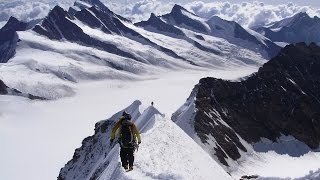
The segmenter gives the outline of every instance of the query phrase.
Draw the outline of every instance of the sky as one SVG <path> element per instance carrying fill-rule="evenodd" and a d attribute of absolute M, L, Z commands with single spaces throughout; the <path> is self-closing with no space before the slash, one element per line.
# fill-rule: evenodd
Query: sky
<path fill-rule="evenodd" d="M 155 13 L 157 15 L 161 15 L 169 12 L 175 3 L 177 3 L 183 6 L 190 11 L 204 18 L 209 18 L 215 15 L 227 20 L 235 21 L 245 27 L 253 27 L 259 25 L 263 25 L 289 17 L 299 12 L 306 12 L 311 16 L 320 16 L 320 0 L 293 0 L 289 1 L 283 0 L 263 0 L 255 1 L 249 0 L 245 1 L 233 0 L 224 1 L 206 0 L 201 0 L 197 1 L 193 0 L 165 0 L 161 1 L 157 0 L 100 0 L 103 2 L 112 10 L 121 15 L 135 22 L 147 20 L 151 13 Z M 45 17 L 50 10 L 51 9 L 58 4 L 67 10 L 71 6 L 75 0 L 0 0 L 0 28 L 8 20 L 10 16 L 14 16 L 19 19 L 24 21 L 28 21 Z"/>

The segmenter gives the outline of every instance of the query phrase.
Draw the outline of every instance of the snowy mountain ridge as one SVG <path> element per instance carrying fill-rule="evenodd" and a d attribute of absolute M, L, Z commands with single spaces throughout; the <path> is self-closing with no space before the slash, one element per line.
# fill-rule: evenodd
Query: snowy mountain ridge
<path fill-rule="evenodd" d="M 255 27 L 254 30 L 259 33 L 268 38 L 274 42 L 296 43 L 303 42 L 310 43 L 312 42 L 319 43 L 320 41 L 319 37 L 320 21 L 319 17 L 315 16 L 316 17 L 311 17 L 306 13 L 301 12 L 291 17 L 275 22 L 263 27 Z"/>
<path fill-rule="evenodd" d="M 95 126 L 95 134 L 89 137 L 84 140 L 81 147 L 75 151 L 73 159 L 67 163 L 65 167 L 61 169 L 58 180 L 85 179 L 112 180 L 125 179 L 210 179 L 214 173 L 215 179 L 227 180 L 232 178 L 206 153 L 184 132 L 173 122 L 162 115 L 158 110 L 151 106 L 142 111 L 140 109 L 141 101 L 135 101 L 124 110 L 132 114 L 133 121 L 140 130 L 142 137 L 142 142 L 139 149 L 135 154 L 136 158 L 133 172 L 126 173 L 120 165 L 119 154 L 119 146 L 117 143 L 110 146 L 109 141 L 112 127 L 122 114 L 123 110 L 115 114 L 110 118 L 106 120 L 98 122 Z"/>

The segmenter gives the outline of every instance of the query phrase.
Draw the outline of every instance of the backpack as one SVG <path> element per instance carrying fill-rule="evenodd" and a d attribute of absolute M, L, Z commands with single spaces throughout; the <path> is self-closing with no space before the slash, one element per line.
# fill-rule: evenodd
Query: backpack
<path fill-rule="evenodd" d="M 134 146 L 134 140 L 135 142 L 134 138 L 132 126 L 133 126 L 132 122 L 131 122 L 128 120 L 123 120 L 121 123 L 121 135 L 120 144 L 122 147 L 129 148 L 133 148 Z"/>

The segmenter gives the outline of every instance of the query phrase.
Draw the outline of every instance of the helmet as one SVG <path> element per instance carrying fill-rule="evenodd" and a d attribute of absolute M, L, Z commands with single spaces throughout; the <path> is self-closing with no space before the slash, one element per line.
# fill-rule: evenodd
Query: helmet
<path fill-rule="evenodd" d="M 125 111 L 123 111 L 122 116 L 125 118 L 123 119 L 130 120 L 131 120 L 131 115 Z"/>

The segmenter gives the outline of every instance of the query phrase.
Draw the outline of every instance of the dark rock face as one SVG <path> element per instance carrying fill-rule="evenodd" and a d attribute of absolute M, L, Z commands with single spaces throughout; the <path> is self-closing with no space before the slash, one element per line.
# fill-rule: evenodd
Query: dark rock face
<path fill-rule="evenodd" d="M 259 27 L 255 28 L 256 31 L 262 34 L 271 40 L 275 42 L 284 42 L 293 43 L 304 42 L 308 43 L 315 42 L 320 42 L 320 18 L 316 17 L 312 18 L 306 13 L 298 13 L 293 17 L 274 23 L 273 26 L 269 27 Z M 284 21 L 290 21 L 290 23 L 286 23 L 285 27 L 282 25 Z M 278 29 L 273 31 L 272 29 Z"/>
<path fill-rule="evenodd" d="M 22 22 L 13 17 L 10 17 L 10 18 L 6 24 L 0 31 L 0 63 L 5 63 L 11 58 L 15 55 L 16 46 L 19 39 L 17 34 L 16 31 L 23 31 L 27 29 L 28 25 L 28 23 Z"/>
<path fill-rule="evenodd" d="M 4 83 L 1 79 L 0 82 L 0 95 L 8 95 L 21 96 L 26 97 L 32 100 L 46 100 L 45 98 L 37 96 L 31 95 L 33 94 L 29 94 L 23 93 L 21 92 L 16 89 L 10 88 L 5 84 Z"/>
<path fill-rule="evenodd" d="M 109 164 L 109 161 L 106 161 L 100 164 L 98 168 L 95 167 L 97 162 L 103 157 L 111 150 L 109 146 L 109 139 L 107 139 L 106 134 L 110 134 L 111 130 L 115 123 L 114 121 L 103 121 L 95 124 L 95 134 L 86 138 L 82 142 L 82 146 L 75 150 L 73 157 L 65 166 L 64 168 L 61 168 L 59 175 L 57 179 L 59 180 L 78 179 L 85 179 L 89 178 L 93 180 L 98 179 L 101 174 L 106 168 Z M 95 171 L 91 174 L 90 170 L 94 170 Z"/>
<path fill-rule="evenodd" d="M 23 31 L 27 29 L 28 25 L 28 23 L 20 21 L 14 17 L 11 16 L 7 23 L 5 25 L 2 29 L 3 30 L 8 30 Z"/>
<path fill-rule="evenodd" d="M 161 16 L 164 19 L 171 24 L 183 25 L 188 27 L 192 29 L 200 32 L 207 33 L 208 31 L 208 30 L 205 25 L 200 22 L 190 18 L 182 13 L 185 12 L 193 15 L 196 16 L 182 7 L 176 4 L 175 4 L 171 12 L 168 14 Z"/>
<path fill-rule="evenodd" d="M 196 86 L 197 92 L 195 104 L 198 111 L 195 117 L 195 131 L 203 143 L 208 142 L 208 135 L 212 135 L 217 141 L 216 155 L 223 165 L 228 165 L 225 159 L 228 156 L 235 160 L 240 157 L 238 148 L 244 151 L 247 151 L 240 141 L 236 133 L 243 139 L 250 143 L 258 142 L 263 137 L 274 141 L 282 135 L 290 135 L 303 142 L 312 149 L 319 148 L 320 142 L 320 65 L 320 47 L 314 44 L 307 45 L 303 43 L 299 44 L 286 46 L 277 56 L 260 68 L 258 72 L 242 82 L 231 82 L 213 78 L 207 78 L 201 79 L 199 84 Z"/>
<path fill-rule="evenodd" d="M 160 32 L 168 34 L 176 38 L 178 36 L 185 36 L 185 34 L 181 30 L 177 28 L 172 25 L 168 24 L 163 21 L 158 17 L 154 14 L 152 13 L 148 21 L 144 21 L 136 23 L 135 25 L 142 27 L 151 31 L 160 31 Z"/>
<path fill-rule="evenodd" d="M 1 79 L 0 81 L 0 94 L 3 95 L 8 93 L 7 88 L 8 88 Z"/>
<path fill-rule="evenodd" d="M 108 8 L 99 0 L 79 0 L 81 1 L 96 7 L 99 9 L 100 9 L 109 14 L 113 14 L 111 15 L 121 20 L 122 21 L 130 22 L 129 20 L 119 15 L 114 13 Z M 82 7 L 80 6 L 81 9 L 83 9 L 86 7 Z M 76 2 L 75 3 L 76 5 Z"/>
<path fill-rule="evenodd" d="M 110 30 L 107 30 L 109 29 L 104 26 L 106 25 L 102 25 L 101 21 L 100 21 L 90 13 L 87 9 L 85 9 L 81 10 L 82 11 L 76 13 L 75 16 L 76 18 L 85 23 L 89 25 L 90 27 L 95 28 L 101 28 L 102 31 L 108 34 L 111 34 Z"/>

